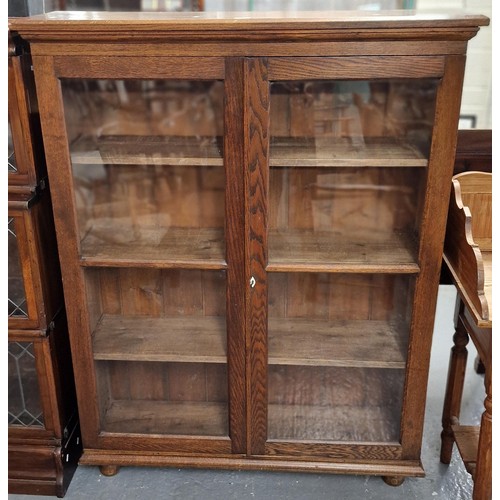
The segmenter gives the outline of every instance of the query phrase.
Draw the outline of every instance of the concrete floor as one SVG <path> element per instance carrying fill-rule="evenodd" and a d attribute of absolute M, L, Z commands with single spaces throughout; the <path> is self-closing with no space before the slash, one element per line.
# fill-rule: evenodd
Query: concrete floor
<path fill-rule="evenodd" d="M 351 500 L 374 499 L 392 500 L 407 499 L 431 499 L 464 500 L 471 498 L 472 483 L 470 475 L 466 472 L 455 449 L 451 465 L 447 466 L 439 463 L 441 415 L 453 328 L 453 316 L 456 293 L 452 285 L 441 285 L 439 294 L 432 353 L 422 452 L 422 460 L 426 473 L 426 478 L 409 478 L 399 487 L 389 487 L 379 477 L 242 471 L 225 471 L 132 467 L 122 468 L 115 477 L 103 477 L 97 467 L 79 466 L 65 496 L 67 500 L 154 499 L 247 500 L 300 500 Z M 483 408 L 484 393 L 483 376 L 478 376 L 472 368 L 476 353 L 473 346 L 469 344 L 468 375 L 464 392 L 461 421 L 470 424 L 479 423 Z M 10 494 L 9 500 L 24 500 L 46 499 L 47 497 Z"/>

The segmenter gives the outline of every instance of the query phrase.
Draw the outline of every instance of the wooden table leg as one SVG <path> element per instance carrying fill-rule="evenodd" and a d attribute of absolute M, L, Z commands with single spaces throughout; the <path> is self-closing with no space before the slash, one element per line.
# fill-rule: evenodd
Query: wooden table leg
<path fill-rule="evenodd" d="M 463 304 L 460 300 L 456 322 L 456 329 L 453 339 L 454 345 L 451 350 L 448 374 L 442 418 L 441 448 L 440 461 L 446 464 L 450 464 L 454 441 L 452 429 L 453 420 L 459 418 L 468 352 L 466 346 L 469 340 L 469 336 L 461 319 L 461 313 L 463 310 Z"/>
<path fill-rule="evenodd" d="M 492 399 L 491 376 L 491 362 L 490 367 L 486 366 L 485 381 L 486 394 L 485 405 L 485 411 L 482 416 L 481 422 L 477 460 L 474 478 L 473 500 L 488 500 L 492 498 Z"/>

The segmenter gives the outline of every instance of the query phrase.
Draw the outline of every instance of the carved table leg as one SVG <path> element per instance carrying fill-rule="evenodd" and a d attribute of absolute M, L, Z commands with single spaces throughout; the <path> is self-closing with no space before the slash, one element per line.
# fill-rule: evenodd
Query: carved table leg
<path fill-rule="evenodd" d="M 440 461 L 446 464 L 450 463 L 454 441 L 452 429 L 453 419 L 459 419 L 460 411 L 468 353 L 466 347 L 470 338 L 459 315 L 456 322 L 456 330 L 453 337 L 454 345 L 451 350 L 450 360 L 448 374 L 442 418 L 441 448 Z M 460 310 L 463 310 L 463 304 L 460 304 Z"/>
<path fill-rule="evenodd" d="M 395 487 L 399 486 L 404 482 L 405 478 L 406 477 L 400 476 L 382 476 L 383 481 L 387 484 Z"/>
<path fill-rule="evenodd" d="M 485 403 L 485 411 L 482 416 L 481 423 L 476 467 L 474 477 L 473 500 L 486 500 L 492 498 L 492 400 L 491 377 L 491 361 L 489 366 L 486 367 L 485 380 L 486 396 Z"/>
<path fill-rule="evenodd" d="M 98 467 L 102 475 L 110 477 L 111 476 L 113 476 L 117 474 L 120 468 L 119 466 L 113 465 L 102 465 Z"/>

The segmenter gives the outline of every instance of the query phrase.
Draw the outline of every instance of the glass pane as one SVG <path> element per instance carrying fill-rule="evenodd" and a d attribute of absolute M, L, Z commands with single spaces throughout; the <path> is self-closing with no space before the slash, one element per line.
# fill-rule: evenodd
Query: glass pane
<path fill-rule="evenodd" d="M 8 218 L 8 311 L 9 317 L 18 317 L 27 318 L 28 314 L 25 290 L 16 231 L 15 224 L 16 226 L 15 218 Z"/>
<path fill-rule="evenodd" d="M 385 442 L 398 441 L 411 311 L 411 301 L 414 278 L 410 276 L 377 274 L 269 273 L 269 321 L 268 325 L 269 353 L 268 387 L 269 393 L 269 439 L 277 439 Z"/>
<path fill-rule="evenodd" d="M 358 168 L 294 167 L 294 168 L 272 168 L 270 175 L 270 193 L 269 270 L 278 270 L 284 266 L 307 270 L 324 266 L 354 268 L 376 271 L 381 266 L 390 267 L 413 272 L 418 271 L 417 260 L 419 219 L 425 179 L 423 169 L 413 168 Z"/>
<path fill-rule="evenodd" d="M 271 93 L 270 212 L 269 257 L 270 270 L 276 270 L 280 266 L 293 266 L 307 270 L 321 263 L 339 267 L 363 265 L 366 271 L 382 266 L 402 266 L 407 271 L 417 271 L 416 258 L 422 204 L 432 132 L 437 81 L 431 80 L 395 81 L 327 81 L 273 83 Z"/>
<path fill-rule="evenodd" d="M 10 121 L 8 124 L 8 172 L 11 173 L 15 173 L 18 171 L 17 168 L 14 149 L 10 124 Z"/>
<path fill-rule="evenodd" d="M 41 407 L 38 380 L 36 369 L 33 343 L 19 342 L 9 342 L 8 347 L 8 401 L 9 425 L 18 426 L 43 426 L 43 416 Z"/>
<path fill-rule="evenodd" d="M 268 277 L 269 281 L 269 379 L 268 438 L 273 439 L 378 442 L 397 442 L 399 438 L 414 279 L 419 270 L 418 261 L 419 233 L 434 115 L 437 80 L 388 80 L 384 81 L 323 81 L 274 83 L 271 92 L 271 136 L 269 194 Z"/>
<path fill-rule="evenodd" d="M 125 81 L 63 80 L 62 84 L 71 155 L 82 258 L 91 263 L 105 263 L 117 260 L 133 262 L 174 262 L 191 266 L 225 267 L 224 227 L 225 197 L 225 180 L 222 149 L 223 121 L 223 82 L 130 80 Z"/>
<path fill-rule="evenodd" d="M 228 435 L 227 359 L 225 309 L 225 272 L 177 269 L 96 268 L 85 270 L 87 294 L 92 328 L 93 348 L 98 384 L 101 419 L 102 431 L 155 434 Z"/>

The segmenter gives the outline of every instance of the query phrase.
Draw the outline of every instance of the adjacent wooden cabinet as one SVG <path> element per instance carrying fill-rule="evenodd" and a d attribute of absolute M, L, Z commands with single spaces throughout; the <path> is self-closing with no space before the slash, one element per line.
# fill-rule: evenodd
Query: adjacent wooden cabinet
<path fill-rule="evenodd" d="M 30 55 L 25 52 L 20 41 L 10 40 L 8 67 L 9 98 L 8 147 L 8 484 L 9 492 L 64 496 L 76 468 L 81 451 L 75 388 L 54 225 L 50 191 L 48 186 Z"/>
<path fill-rule="evenodd" d="M 351 13 L 139 14 L 56 13 L 10 21 L 10 27 L 31 45 L 62 270 L 84 444 L 82 463 L 99 465 L 105 474 L 114 474 L 120 465 L 158 465 L 293 470 L 382 475 L 391 484 L 400 484 L 404 477 L 424 475 L 420 454 L 430 349 L 452 171 L 467 41 L 489 20 L 481 16 L 420 16 L 404 12 L 367 14 Z"/>

